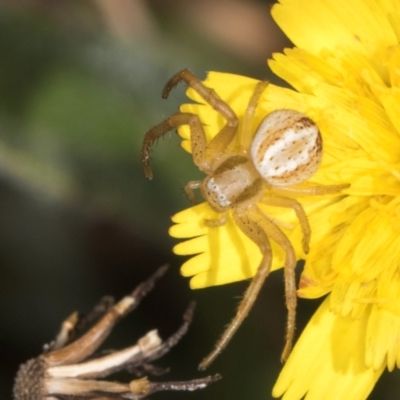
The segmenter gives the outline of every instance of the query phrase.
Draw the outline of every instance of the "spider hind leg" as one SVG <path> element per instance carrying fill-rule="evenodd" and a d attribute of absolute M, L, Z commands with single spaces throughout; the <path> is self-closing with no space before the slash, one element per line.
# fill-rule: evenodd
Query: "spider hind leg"
<path fill-rule="evenodd" d="M 221 337 L 217 342 L 212 352 L 206 357 L 202 361 L 199 366 L 200 371 L 206 369 L 222 351 L 232 338 L 242 323 L 249 313 L 255 302 L 266 278 L 269 274 L 271 267 L 272 253 L 268 237 L 263 229 L 259 225 L 259 224 L 248 217 L 245 211 L 241 211 L 235 208 L 232 213 L 235 222 L 242 232 L 258 245 L 263 255 L 262 259 L 257 271 L 245 293 L 240 303 L 236 314 L 223 333 Z"/>
<path fill-rule="evenodd" d="M 297 302 L 295 273 L 296 261 L 294 249 L 286 235 L 255 206 L 243 208 L 237 207 L 232 210 L 232 215 L 236 224 L 246 236 L 258 245 L 263 256 L 255 274 L 239 305 L 238 311 L 216 344 L 212 352 L 206 357 L 202 361 L 199 366 L 200 371 L 206 369 L 222 351 L 232 338 L 252 308 L 265 280 L 269 274 L 271 268 L 272 258 L 272 251 L 269 240 L 271 239 L 277 243 L 285 252 L 286 257 L 284 269 L 286 306 L 288 311 L 286 331 L 285 344 L 281 357 L 281 361 L 286 361 L 291 351 L 295 330 L 295 321 Z"/>
<path fill-rule="evenodd" d="M 303 235 L 302 244 L 303 251 L 307 254 L 309 251 L 309 245 L 311 233 L 310 223 L 309 225 L 308 219 L 303 207 L 300 202 L 295 199 L 287 197 L 274 194 L 268 194 L 263 197 L 262 202 L 267 205 L 286 208 L 291 208 L 296 214 L 297 218 L 300 223 L 301 230 Z"/>
<path fill-rule="evenodd" d="M 297 261 L 294 249 L 290 241 L 281 229 L 273 222 L 266 217 L 259 211 L 259 212 L 263 217 L 258 222 L 269 238 L 278 244 L 285 252 L 284 274 L 285 290 L 285 301 L 287 309 L 287 320 L 285 344 L 281 356 L 281 360 L 282 362 L 286 361 L 290 353 L 294 339 L 296 310 L 297 304 L 296 281 L 295 270 L 297 263 Z"/>

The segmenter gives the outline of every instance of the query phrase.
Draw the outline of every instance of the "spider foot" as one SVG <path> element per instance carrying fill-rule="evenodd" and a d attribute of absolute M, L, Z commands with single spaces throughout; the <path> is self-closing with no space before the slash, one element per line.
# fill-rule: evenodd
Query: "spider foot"
<path fill-rule="evenodd" d="M 189 82 L 193 80 L 193 79 L 197 79 L 192 73 L 189 69 L 184 69 L 175 74 L 167 83 L 164 88 L 162 93 L 162 97 L 163 99 L 167 99 L 171 90 L 175 87 L 177 86 L 180 81 L 184 81 L 189 84 Z"/>

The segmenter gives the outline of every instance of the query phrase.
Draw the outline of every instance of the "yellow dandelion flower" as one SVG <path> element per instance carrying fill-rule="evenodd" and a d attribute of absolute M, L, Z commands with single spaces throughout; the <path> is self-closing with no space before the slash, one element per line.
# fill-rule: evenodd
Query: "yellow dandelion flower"
<path fill-rule="evenodd" d="M 298 295 L 305 298 L 315 298 L 329 294 L 300 337 L 273 390 L 273 395 L 288 400 L 305 399 L 365 399 L 384 370 L 400 367 L 400 123 L 400 5 L 397 0 L 283 0 L 272 8 L 273 17 L 297 47 L 275 55 L 270 64 L 272 70 L 291 85 L 294 90 L 269 85 L 259 102 L 256 117 L 259 121 L 271 111 L 286 108 L 298 110 L 313 119 L 321 129 L 324 145 L 323 161 L 310 183 L 328 185 L 349 182 L 351 186 L 344 195 L 304 197 L 300 199 L 308 217 L 312 232 L 309 255 L 304 254 L 301 245 L 301 229 L 291 209 L 265 208 L 271 219 L 280 226 L 292 243 L 298 259 L 305 258 L 306 262 L 299 285 Z M 182 266 L 182 275 L 191 276 L 191 288 L 200 288 L 232 282 L 253 277 L 262 256 L 255 244 L 242 234 L 229 217 L 226 225 L 210 229 L 203 220 L 215 218 L 215 214 L 206 203 L 174 215 L 170 235 L 183 239 L 192 238 L 175 246 L 176 254 L 195 255 Z M 257 80 L 211 71 L 204 83 L 214 89 L 241 118 Z M 222 128 L 224 121 L 210 106 L 202 104 L 184 104 L 180 111 L 198 114 L 210 139 Z M 273 245 L 273 270 L 283 266 L 284 254 L 281 248 Z M 178 131 L 184 139 L 183 147 L 190 152 L 189 131 L 184 127 Z M 190 88 L 187 96 L 200 103 L 202 99 Z"/>

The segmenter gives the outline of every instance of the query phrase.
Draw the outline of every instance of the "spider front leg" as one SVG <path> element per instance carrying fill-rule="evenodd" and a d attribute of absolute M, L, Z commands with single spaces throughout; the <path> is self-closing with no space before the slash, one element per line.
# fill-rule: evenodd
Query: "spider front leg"
<path fill-rule="evenodd" d="M 267 234 L 259 225 L 259 224 L 248 217 L 245 210 L 238 208 L 233 210 L 232 214 L 235 222 L 242 232 L 258 245 L 263 255 L 262 259 L 257 271 L 243 297 L 236 314 L 216 344 L 213 351 L 206 357 L 202 361 L 199 366 L 200 371 L 206 369 L 222 351 L 232 338 L 253 306 L 265 280 L 269 274 L 271 267 L 272 253 Z"/>
<path fill-rule="evenodd" d="M 192 204 L 195 205 L 199 202 L 194 192 L 194 190 L 195 190 L 199 189 L 202 181 L 198 180 L 194 181 L 190 181 L 185 184 L 184 189 L 185 193 Z"/>
<path fill-rule="evenodd" d="M 194 190 L 199 189 L 201 185 L 202 181 L 190 181 L 185 185 L 184 189 L 187 196 L 193 205 L 198 204 L 198 200 L 194 193 Z M 227 220 L 227 213 L 225 212 L 221 213 L 220 217 L 215 219 L 205 219 L 204 221 L 205 225 L 212 228 L 219 227 L 225 224 Z"/>
<path fill-rule="evenodd" d="M 190 70 L 184 69 L 173 76 L 166 85 L 163 91 L 162 97 L 166 99 L 169 95 L 170 91 L 181 81 L 183 81 L 200 95 L 211 107 L 225 118 L 226 124 L 221 130 L 209 143 L 207 147 L 207 156 L 211 159 L 223 152 L 233 139 L 235 137 L 238 125 L 238 119 L 236 115 L 229 105 L 219 97 L 217 93 L 203 84 Z"/>
<path fill-rule="evenodd" d="M 209 168 L 209 164 L 206 158 L 206 150 L 207 144 L 205 134 L 201 123 L 197 115 L 188 113 L 177 113 L 153 128 L 145 134 L 145 136 L 142 147 L 142 163 L 144 168 L 145 174 L 148 179 L 152 179 L 153 175 L 150 165 L 151 153 L 151 147 L 154 142 L 171 130 L 176 129 L 183 125 L 189 125 L 193 160 L 196 166 L 201 170 L 206 172 Z"/>
<path fill-rule="evenodd" d="M 254 116 L 261 96 L 269 84 L 269 81 L 260 81 L 255 87 L 252 95 L 250 99 L 243 118 L 242 127 L 240 133 L 240 149 L 249 149 L 254 136 L 254 129 L 253 125 L 254 121 Z"/>
<path fill-rule="evenodd" d="M 214 228 L 222 226 L 227 222 L 227 212 L 223 212 L 225 213 L 221 213 L 219 218 L 213 219 L 205 219 L 204 221 L 205 225 L 211 228 Z"/>
<path fill-rule="evenodd" d="M 238 124 L 238 119 L 236 115 L 229 105 L 225 102 L 211 89 L 207 87 L 194 75 L 186 69 L 176 74 L 167 84 L 163 91 L 163 98 L 167 98 L 171 89 L 181 81 L 185 82 L 191 87 L 211 106 L 227 120 L 226 124 L 207 145 L 206 137 L 200 119 L 196 114 L 184 113 L 177 113 L 150 130 L 145 135 L 142 148 L 142 162 L 146 177 L 151 180 L 153 175 L 149 164 L 150 160 L 151 147 L 154 142 L 171 130 L 176 129 L 183 125 L 189 125 L 193 159 L 196 166 L 202 171 L 206 173 L 212 172 L 213 161 L 222 153 L 231 142 L 236 135 Z"/>

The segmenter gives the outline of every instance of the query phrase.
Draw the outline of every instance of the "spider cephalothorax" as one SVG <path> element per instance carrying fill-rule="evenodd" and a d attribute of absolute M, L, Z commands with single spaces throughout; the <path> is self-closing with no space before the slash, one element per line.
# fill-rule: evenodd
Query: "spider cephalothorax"
<path fill-rule="evenodd" d="M 201 369 L 206 368 L 224 348 L 249 312 L 270 270 L 272 257 L 270 238 L 284 249 L 286 256 L 284 268 L 285 276 L 285 291 L 288 314 L 286 341 L 281 360 L 286 360 L 291 350 L 295 327 L 296 293 L 295 273 L 296 257 L 292 244 L 280 228 L 258 208 L 257 203 L 280 207 L 293 208 L 300 223 L 303 234 L 302 244 L 304 252 L 308 253 L 311 230 L 303 207 L 293 196 L 298 194 L 303 195 L 316 195 L 336 193 L 349 186 L 346 185 L 294 187 L 310 178 L 317 170 L 322 158 L 322 139 L 317 125 L 305 115 L 297 111 L 288 109 L 279 109 L 269 114 L 263 119 L 255 133 L 251 133 L 254 115 L 261 95 L 269 83 L 262 81 L 257 84 L 251 97 L 239 131 L 238 118 L 229 105 L 188 70 L 183 70 L 175 75 L 167 84 L 163 92 L 163 98 L 168 97 L 170 90 L 181 81 L 185 82 L 219 113 L 227 120 L 226 124 L 208 144 L 200 118 L 196 114 L 184 113 L 177 113 L 147 132 L 143 143 L 142 160 L 146 176 L 151 179 L 152 173 L 149 163 L 152 143 L 167 132 L 182 125 L 189 125 L 193 159 L 197 167 L 207 175 L 202 181 L 190 181 L 184 188 L 191 202 L 197 202 L 193 190 L 198 189 L 211 208 L 221 215 L 218 219 L 204 221 L 209 227 L 217 227 L 225 224 L 227 212 L 231 212 L 233 220 L 245 235 L 258 245 L 263 256 L 260 265 L 239 306 L 237 313 L 216 345 L 214 350 L 200 364 Z M 240 148 L 230 146 L 235 138 Z"/>
<path fill-rule="evenodd" d="M 16 377 L 14 388 L 14 400 L 81 400 L 85 399 L 100 400 L 141 400 L 158 391 L 169 390 L 191 391 L 202 388 L 219 379 L 219 375 L 189 381 L 173 382 L 152 382 L 144 375 L 160 371 L 149 362 L 161 357 L 173 347 L 187 331 L 193 314 L 194 304 L 190 305 L 184 316 L 184 322 L 177 332 L 163 342 L 155 329 L 145 335 L 134 345 L 122 350 L 108 352 L 108 354 L 92 358 L 93 354 L 104 341 L 118 321 L 138 306 L 141 300 L 153 287 L 155 283 L 166 271 L 166 267 L 162 267 L 146 281 L 141 284 L 130 294 L 115 304 L 112 298 L 108 296 L 102 299 L 86 317 L 79 317 L 76 312 L 63 322 L 61 330 L 54 341 L 46 347 L 42 355 L 21 365 Z M 140 377 L 127 383 L 114 382 L 101 379 L 122 370 L 126 370 Z"/>

